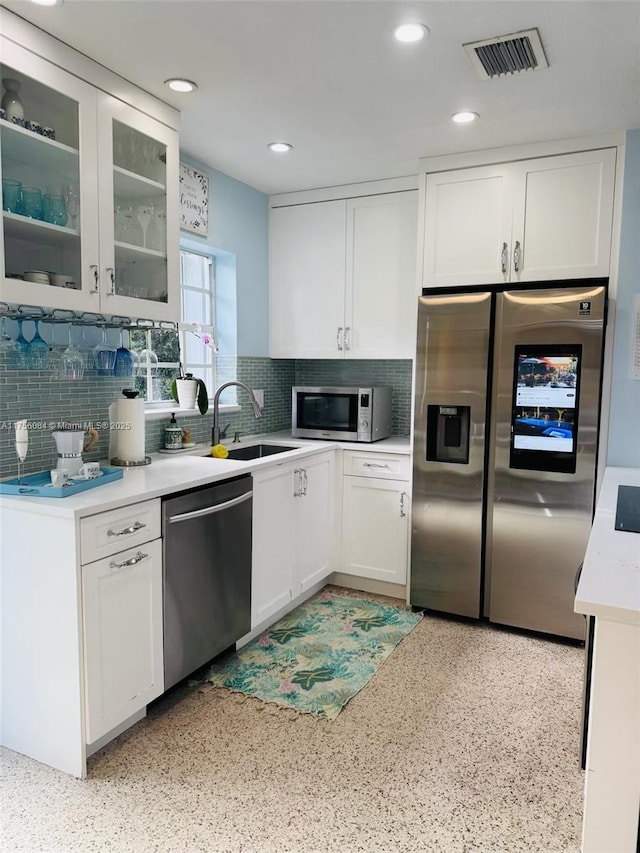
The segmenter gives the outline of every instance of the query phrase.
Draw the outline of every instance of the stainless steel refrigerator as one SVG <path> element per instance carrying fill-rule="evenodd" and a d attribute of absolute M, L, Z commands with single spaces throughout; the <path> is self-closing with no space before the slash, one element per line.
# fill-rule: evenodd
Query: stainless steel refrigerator
<path fill-rule="evenodd" d="M 584 640 L 585 618 L 573 612 L 574 580 L 586 548 L 593 510 L 607 280 L 589 280 L 528 285 L 527 289 L 462 289 L 425 291 L 420 299 L 415 380 L 410 602 L 414 606 L 470 617 L 485 617 L 496 623 Z"/>

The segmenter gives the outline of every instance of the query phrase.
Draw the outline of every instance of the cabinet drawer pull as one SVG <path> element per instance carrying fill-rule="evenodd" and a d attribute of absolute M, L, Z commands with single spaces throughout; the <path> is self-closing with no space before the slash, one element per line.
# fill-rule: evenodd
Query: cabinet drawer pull
<path fill-rule="evenodd" d="M 296 479 L 296 484 L 294 487 L 293 496 L 298 497 L 302 495 L 302 469 L 294 469 L 294 476 Z"/>
<path fill-rule="evenodd" d="M 405 508 L 405 498 L 408 497 L 406 492 L 402 492 L 400 498 L 400 517 L 406 517 L 407 514 Z"/>
<path fill-rule="evenodd" d="M 507 243 L 503 241 L 501 256 L 501 270 L 503 274 L 507 272 L 508 268 L 508 260 Z"/>
<path fill-rule="evenodd" d="M 344 348 L 346 351 L 350 350 L 350 336 L 351 328 L 349 327 L 345 327 L 344 332 Z"/>
<path fill-rule="evenodd" d="M 519 272 L 521 268 L 521 245 L 520 241 L 516 241 L 515 244 L 513 256 L 514 266 L 514 271 Z"/>
<path fill-rule="evenodd" d="M 363 468 L 380 469 L 385 469 L 389 470 L 389 465 L 386 463 L 377 463 L 365 462 L 362 466 Z"/>
<path fill-rule="evenodd" d="M 146 527 L 147 524 L 137 521 L 131 526 L 123 529 L 119 531 L 114 531 L 110 528 L 107 532 L 107 536 L 110 537 L 133 534 L 139 530 Z"/>
<path fill-rule="evenodd" d="M 340 351 L 344 350 L 343 349 L 342 338 L 343 327 L 338 327 L 337 334 L 337 349 Z"/>
<path fill-rule="evenodd" d="M 303 497 L 307 495 L 308 480 L 307 473 L 306 469 L 301 469 L 302 481 L 302 489 L 301 493 Z"/>
<path fill-rule="evenodd" d="M 149 559 L 149 555 L 138 551 L 136 555 L 125 561 L 118 563 L 112 560 L 109 564 L 109 567 L 113 569 L 119 569 L 135 565 L 145 559 Z"/>

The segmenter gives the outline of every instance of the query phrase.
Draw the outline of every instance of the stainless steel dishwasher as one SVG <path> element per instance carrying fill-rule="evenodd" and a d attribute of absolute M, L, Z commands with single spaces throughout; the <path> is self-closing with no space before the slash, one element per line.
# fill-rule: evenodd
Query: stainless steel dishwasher
<path fill-rule="evenodd" d="M 163 557 L 164 683 L 165 690 L 174 685 L 230 646 L 250 630 L 252 519 L 252 479 L 249 474 L 162 500 Z"/>

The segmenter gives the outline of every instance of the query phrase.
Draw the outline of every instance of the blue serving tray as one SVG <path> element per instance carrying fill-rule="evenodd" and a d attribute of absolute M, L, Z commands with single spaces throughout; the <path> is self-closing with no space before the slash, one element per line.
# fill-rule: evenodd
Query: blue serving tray
<path fill-rule="evenodd" d="M 49 471 L 23 476 L 19 482 L 17 478 L 0 482 L 0 494 L 24 496 L 34 496 L 52 498 L 64 498 L 121 479 L 124 474 L 123 468 L 101 467 L 102 476 L 88 480 L 70 480 L 64 487 L 52 487 Z"/>

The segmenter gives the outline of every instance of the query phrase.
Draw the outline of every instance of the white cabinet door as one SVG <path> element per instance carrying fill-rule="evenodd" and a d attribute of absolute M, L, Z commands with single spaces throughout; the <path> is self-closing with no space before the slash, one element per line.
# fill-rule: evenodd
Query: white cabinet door
<path fill-rule="evenodd" d="M 521 162 L 512 166 L 516 175 L 511 261 L 511 281 L 529 281 L 609 276 L 609 270 L 616 152 L 614 148 Z M 518 256 L 516 241 L 520 243 Z"/>
<path fill-rule="evenodd" d="M 275 358 L 341 358 L 343 354 L 346 230 L 346 201 L 332 201 L 272 209 L 270 215 L 270 355 Z"/>
<path fill-rule="evenodd" d="M 343 480 L 343 530 L 341 571 L 348 574 L 399 584 L 406 583 L 409 499 L 407 482 L 363 477 L 345 476 Z"/>
<path fill-rule="evenodd" d="M 614 148 L 523 161 L 515 163 L 427 175 L 423 287 L 486 284 L 609 276 L 609 270 L 616 152 Z"/>
<path fill-rule="evenodd" d="M 413 331 L 415 326 L 418 294 L 416 277 L 417 205 L 417 190 L 347 200 L 347 271 L 345 333 L 345 358 L 413 358 L 415 347 Z"/>
<path fill-rule="evenodd" d="M 92 743 L 142 708 L 163 692 L 162 572 L 162 557 L 161 540 L 157 539 L 139 547 L 84 566 L 82 570 L 87 724 L 86 743 Z"/>
<path fill-rule="evenodd" d="M 81 311 L 99 311 L 99 296 L 96 281 L 99 264 L 96 151 L 97 147 L 96 89 L 7 39 L 0 39 L 2 58 L 2 77 L 16 80 L 24 111 L 24 119 L 38 122 L 41 128 L 48 128 L 49 138 L 30 125 L 26 128 L 0 119 L 0 160 L 3 180 L 18 181 L 22 188 L 13 200 L 4 194 L 0 262 L 0 299 L 13 303 Z M 27 270 L 37 270 L 58 276 L 45 283 L 22 280 Z"/>
<path fill-rule="evenodd" d="M 302 593 L 326 577 L 333 571 L 335 537 L 334 464 L 334 451 L 302 460 L 299 470 L 300 486 L 299 495 L 295 498 L 293 535 L 294 539 L 293 551 L 296 576 L 296 588 L 294 594 Z"/>
<path fill-rule="evenodd" d="M 99 156 L 99 187 L 101 254 L 100 284 L 102 312 L 158 320 L 180 321 L 179 286 L 178 137 L 175 131 L 109 95 L 101 94 L 98 101 Z"/>
<path fill-rule="evenodd" d="M 297 481 L 294 465 L 279 465 L 253 475 L 253 507 L 252 582 L 251 605 L 252 615 L 251 624 L 253 628 L 287 605 L 293 597 L 294 580 L 292 542 L 294 488 Z"/>
<path fill-rule="evenodd" d="M 507 166 L 489 166 L 427 175 L 426 196 L 423 287 L 432 287 L 499 283 L 508 280 L 508 254 L 511 241 L 511 230 L 513 195 L 512 190 L 512 175 Z"/>

